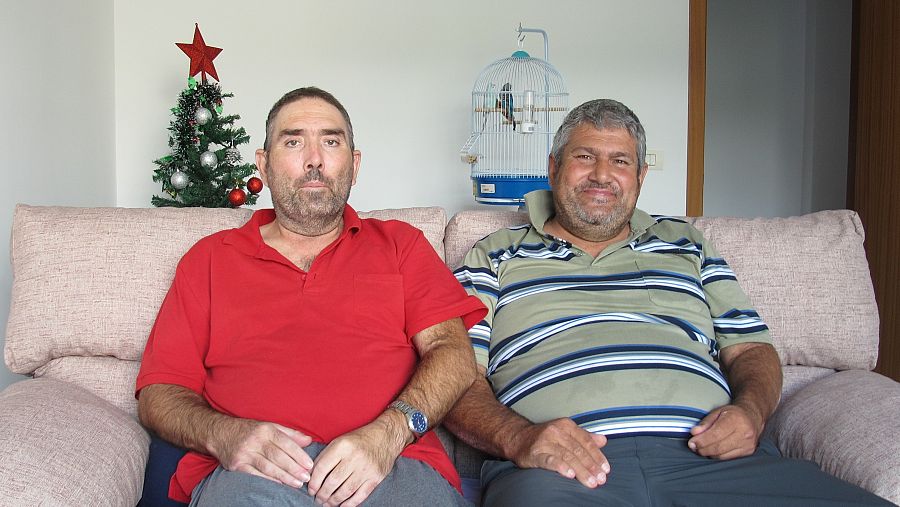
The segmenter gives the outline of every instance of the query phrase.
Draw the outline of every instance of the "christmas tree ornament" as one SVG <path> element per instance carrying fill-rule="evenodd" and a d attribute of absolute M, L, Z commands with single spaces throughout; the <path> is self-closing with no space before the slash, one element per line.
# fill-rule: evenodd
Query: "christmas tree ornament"
<path fill-rule="evenodd" d="M 261 179 L 257 177 L 251 177 L 247 182 L 247 187 L 248 191 L 252 194 L 256 194 L 260 193 L 263 187 L 263 183 Z"/>
<path fill-rule="evenodd" d="M 228 200 L 234 207 L 238 207 L 242 205 L 246 202 L 246 194 L 243 190 L 239 188 L 235 188 L 229 192 L 228 196 Z"/>
<path fill-rule="evenodd" d="M 239 150 L 233 147 L 226 149 L 225 155 L 225 161 L 230 164 L 234 164 L 238 163 L 241 159 L 241 155 Z"/>
<path fill-rule="evenodd" d="M 196 122 L 201 125 L 205 125 L 212 117 L 212 114 L 209 109 L 203 108 L 205 107 L 201 107 L 196 110 L 195 117 Z"/>
<path fill-rule="evenodd" d="M 200 155 L 200 162 L 203 167 L 213 168 L 218 165 L 218 160 L 215 153 L 211 151 L 206 151 Z"/>
<path fill-rule="evenodd" d="M 193 77 L 201 72 L 202 83 L 207 83 L 206 75 L 207 73 L 217 81 L 219 80 L 213 62 L 213 61 L 223 49 L 207 46 L 204 41 L 199 29 L 199 25 L 195 23 L 195 30 L 192 44 L 182 43 L 175 43 L 190 59 L 190 67 L 189 76 Z"/>
<path fill-rule="evenodd" d="M 189 182 L 189 178 L 187 174 L 179 170 L 170 177 L 170 182 L 173 188 L 177 190 L 181 190 L 187 187 Z"/>
<path fill-rule="evenodd" d="M 192 60 L 186 88 L 181 91 L 175 106 L 171 108 L 172 118 L 169 127 L 169 153 L 154 161 L 156 167 L 152 179 L 161 184 L 162 193 L 151 197 L 151 203 L 155 206 L 188 207 L 236 207 L 256 204 L 258 194 L 246 192 L 247 180 L 257 172 L 256 165 L 241 161 L 239 146 L 250 142 L 250 137 L 244 128 L 234 124 L 241 116 L 223 114 L 223 99 L 234 96 L 229 93 L 223 93 L 219 84 L 206 79 L 207 74 L 218 80 L 212 61 L 222 49 L 206 46 L 196 24 L 194 44 L 177 44 Z M 194 78 L 197 73 L 202 73 L 202 81 Z M 258 184 L 250 184 L 254 189 Z"/>

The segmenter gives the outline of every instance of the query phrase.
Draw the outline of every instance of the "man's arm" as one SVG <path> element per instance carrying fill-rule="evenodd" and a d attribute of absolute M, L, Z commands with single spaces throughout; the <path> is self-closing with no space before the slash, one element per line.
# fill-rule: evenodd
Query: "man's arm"
<path fill-rule="evenodd" d="M 702 456 L 724 459 L 731 459 L 750 455 L 755 451 L 766 422 L 777 406 L 782 388 L 782 371 L 777 353 L 772 345 L 761 343 L 743 343 L 724 348 L 720 351 L 720 360 L 733 394 L 733 400 L 731 404 L 713 410 L 696 426 L 691 430 L 692 437 L 688 442 L 689 447 Z"/>
<path fill-rule="evenodd" d="M 485 452 L 511 461 L 521 468 L 542 468 L 556 472 L 568 478 L 575 478 L 590 489 L 604 484 L 610 469 L 608 461 L 599 449 L 607 443 L 604 436 L 591 434 L 576 425 L 571 419 L 563 418 L 539 424 L 535 424 L 500 403 L 496 398 L 484 375 L 485 369 L 479 365 L 480 375 L 448 415 L 444 425 L 466 443 Z"/>
<path fill-rule="evenodd" d="M 216 457 L 225 469 L 257 475 L 298 488 L 310 478 L 309 471 L 314 463 L 302 448 L 311 443 L 311 438 L 295 430 L 276 424 L 231 417 L 213 410 L 200 395 L 185 387 L 167 384 L 153 384 L 144 387 L 140 392 L 138 403 L 138 414 L 142 424 L 155 432 L 162 438 L 177 445 Z"/>
<path fill-rule="evenodd" d="M 403 414 L 394 409 L 388 409 L 371 423 L 335 439 L 317 456 L 308 486 L 310 493 L 316 496 L 317 501 L 326 505 L 355 506 L 365 500 L 390 471 L 401 451 L 415 439 Z M 417 408 L 426 415 L 431 426 L 436 426 L 475 379 L 475 363 L 467 334 L 461 319 L 455 318 L 425 329 L 411 339 L 420 357 L 416 371 L 398 398 Z"/>

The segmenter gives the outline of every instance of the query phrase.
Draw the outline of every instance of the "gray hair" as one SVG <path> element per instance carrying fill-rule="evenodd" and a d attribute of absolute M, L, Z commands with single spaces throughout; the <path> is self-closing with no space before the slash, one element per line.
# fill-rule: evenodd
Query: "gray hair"
<path fill-rule="evenodd" d="M 645 162 L 646 150 L 646 138 L 644 129 L 636 115 L 626 105 L 611 99 L 596 99 L 584 103 L 571 110 L 564 119 L 555 136 L 550 154 L 560 164 L 564 150 L 570 139 L 572 131 L 581 124 L 586 123 L 591 125 L 599 130 L 606 128 L 625 128 L 636 142 L 638 170 L 642 168 Z"/>
<path fill-rule="evenodd" d="M 353 130 L 349 115 L 343 105 L 330 93 L 314 86 L 310 86 L 296 89 L 287 93 L 276 102 L 271 109 L 267 117 L 266 124 L 266 136 L 263 147 L 264 151 L 268 151 L 270 146 L 270 140 L 273 136 L 275 132 L 272 132 L 274 119 L 283 107 L 291 103 L 308 98 L 313 98 L 322 100 L 335 107 L 341 114 L 347 126 L 348 131 L 347 134 L 349 146 L 352 152 L 355 148 Z"/>

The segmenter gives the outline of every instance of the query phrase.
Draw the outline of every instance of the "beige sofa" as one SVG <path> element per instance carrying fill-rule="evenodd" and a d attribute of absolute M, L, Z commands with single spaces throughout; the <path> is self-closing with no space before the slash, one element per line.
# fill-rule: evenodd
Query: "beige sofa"
<path fill-rule="evenodd" d="M 149 438 L 137 421 L 133 387 L 146 337 L 181 255 L 201 236 L 245 223 L 252 211 L 217 209 L 143 209 L 35 207 L 21 205 L 16 208 L 10 248 L 14 275 L 4 360 L 12 371 L 35 377 L 11 385 L 0 394 L 0 505 L 134 505 L 140 497 Z M 783 399 L 767 430 L 786 455 L 814 460 L 827 471 L 898 503 L 900 494 L 900 384 L 871 372 L 877 358 L 878 318 L 863 247 L 863 231 L 858 217 L 850 211 L 832 211 L 785 219 L 696 218 L 690 220 L 718 245 L 771 330 L 784 366 L 785 382 Z M 465 211 L 448 220 L 440 207 L 374 211 L 362 215 L 405 220 L 421 228 L 451 268 L 456 266 L 472 243 L 499 227 L 524 223 L 524 215 L 510 211 Z M 477 477 L 481 455 L 443 435 L 450 453 L 464 477 Z"/>

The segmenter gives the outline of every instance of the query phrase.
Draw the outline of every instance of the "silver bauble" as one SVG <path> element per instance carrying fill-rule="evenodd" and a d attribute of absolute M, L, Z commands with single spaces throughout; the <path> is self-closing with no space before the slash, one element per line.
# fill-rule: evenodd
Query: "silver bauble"
<path fill-rule="evenodd" d="M 183 189 L 187 186 L 189 182 L 189 178 L 187 174 L 179 170 L 172 174 L 170 181 L 171 185 L 177 190 Z"/>
<path fill-rule="evenodd" d="M 217 157 L 215 153 L 211 151 L 206 151 L 200 155 L 200 161 L 201 165 L 205 167 L 212 168 L 216 167 L 218 163 Z"/>
<path fill-rule="evenodd" d="M 196 110 L 195 114 L 195 118 L 197 122 L 201 125 L 205 125 L 212 117 L 212 113 L 206 108 L 201 107 Z"/>
<path fill-rule="evenodd" d="M 225 161 L 230 164 L 234 164 L 238 163 L 241 159 L 241 155 L 239 150 L 235 148 L 228 148 L 225 153 Z"/>

